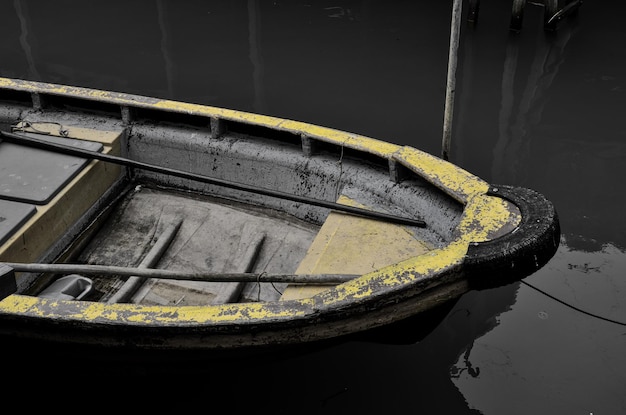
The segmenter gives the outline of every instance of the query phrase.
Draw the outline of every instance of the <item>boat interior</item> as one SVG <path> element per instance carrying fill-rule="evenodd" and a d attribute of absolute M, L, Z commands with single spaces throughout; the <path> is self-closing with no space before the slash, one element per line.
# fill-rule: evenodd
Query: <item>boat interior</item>
<path fill-rule="evenodd" d="M 151 105 L 130 107 L 65 96 L 12 92 L 11 101 L 0 108 L 0 130 L 164 168 L 206 176 L 218 181 L 207 183 L 159 171 L 101 161 L 8 142 L 0 142 L 1 210 L 5 219 L 0 224 L 0 261 L 21 262 L 98 264 L 142 268 L 160 268 L 185 272 L 309 274 L 338 273 L 360 275 L 425 253 L 451 241 L 463 213 L 463 203 L 455 195 L 447 194 L 388 153 L 396 147 L 388 143 L 363 147 L 361 139 L 355 140 L 348 134 L 334 136 L 279 123 L 272 126 L 251 119 L 162 110 Z M 213 282 L 103 275 L 20 273 L 16 289 L 19 294 L 74 300 L 169 305 L 198 305 L 248 301 L 276 301 L 308 297 L 328 287 L 322 284 L 259 282 Z M 408 226 L 346 213 L 307 203 L 276 197 L 249 189 L 267 189 L 410 218 L 423 218 L 426 226 Z M 242 183 L 245 188 L 221 185 L 219 181 Z"/>

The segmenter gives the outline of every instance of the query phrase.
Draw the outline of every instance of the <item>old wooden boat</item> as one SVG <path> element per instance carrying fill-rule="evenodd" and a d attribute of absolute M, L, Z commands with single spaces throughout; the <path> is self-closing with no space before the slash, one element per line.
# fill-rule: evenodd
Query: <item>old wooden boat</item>
<path fill-rule="evenodd" d="M 106 91 L 2 78 L 0 82 L 0 336 L 26 341 L 145 350 L 180 350 L 221 351 L 295 345 L 331 339 L 398 322 L 454 299 L 469 290 L 509 283 L 541 268 L 555 254 L 560 234 L 558 216 L 552 203 L 532 189 L 490 184 L 453 164 L 419 150 L 306 123 L 225 109 Z"/>

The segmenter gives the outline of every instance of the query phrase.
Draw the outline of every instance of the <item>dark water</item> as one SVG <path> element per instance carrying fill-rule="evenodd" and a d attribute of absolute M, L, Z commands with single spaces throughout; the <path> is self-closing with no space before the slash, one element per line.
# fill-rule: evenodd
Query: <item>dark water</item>
<path fill-rule="evenodd" d="M 514 36 L 508 32 L 511 2 L 482 0 L 478 26 L 463 25 L 460 43 L 456 103 L 450 160 L 490 182 L 530 187 L 543 193 L 557 206 L 563 233 L 560 248 L 551 262 L 521 283 L 466 294 L 422 341 L 399 341 L 394 335 L 376 342 L 355 340 L 264 364 L 269 374 L 251 376 L 245 365 L 204 372 L 192 381 L 184 377 L 186 367 L 164 376 L 116 368 L 117 374 L 138 386 L 154 388 L 149 400 L 184 408 L 188 396 L 198 405 L 219 397 L 230 398 L 227 408 L 238 409 L 259 406 L 277 413 L 613 414 L 626 413 L 626 222 L 624 218 L 626 163 L 626 41 L 625 6 L 621 1 L 586 0 L 576 17 L 563 21 L 556 33 L 549 35 L 542 30 L 542 7 L 527 4 L 522 32 Z M 147 95 L 262 113 L 332 127 L 419 148 L 440 156 L 452 1 L 61 1 L 16 0 L 0 2 L 0 75 Z M 74 362 L 67 369 L 76 377 L 71 390 L 88 391 L 103 372 Z M 403 329 L 409 340 L 421 329 L 408 323 Z M 579 310 L 544 295 L 535 286 Z M 39 380 L 51 374 L 32 373 Z"/>

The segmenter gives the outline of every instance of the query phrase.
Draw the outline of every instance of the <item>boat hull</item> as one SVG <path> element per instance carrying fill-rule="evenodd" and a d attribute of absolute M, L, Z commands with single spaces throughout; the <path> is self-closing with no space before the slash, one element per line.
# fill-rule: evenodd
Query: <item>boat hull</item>
<path fill-rule="evenodd" d="M 65 183 L 22 224 L 9 232 L 0 250 L 0 261 L 5 263 L 0 314 L 0 334 L 9 338 L 118 349 L 219 351 L 279 347 L 325 341 L 393 324 L 456 300 L 468 290 L 508 284 L 542 267 L 556 252 L 560 235 L 558 215 L 549 200 L 531 189 L 492 185 L 448 162 L 413 148 L 305 123 L 211 107 L 110 92 L 0 78 L 2 96 L 3 144 L 25 145 L 24 136 L 58 136 L 102 143 L 102 156 L 90 154 L 86 168 Z M 236 288 L 237 302 L 213 303 L 216 298 L 226 298 L 207 283 L 177 286 L 188 290 L 177 299 L 156 296 L 156 278 L 151 278 L 152 293 L 125 302 L 110 301 L 133 277 L 118 278 L 110 284 L 100 283 L 110 277 L 101 275 L 94 277 L 98 295 L 86 300 L 47 299 L 38 294 L 57 277 L 55 273 L 28 272 L 26 264 L 105 263 L 137 270 L 157 267 L 140 262 L 170 220 L 171 212 L 183 218 L 179 233 L 159 260 L 161 265 L 184 276 L 204 268 L 259 278 L 246 284 L 225 283 Z M 246 219 L 233 219 L 237 210 L 249 215 L 266 209 L 290 218 L 288 226 L 311 227 L 312 233 L 290 231 L 271 233 L 276 224 L 261 229 Z M 352 275 L 349 280 L 332 284 L 286 283 L 277 289 L 273 282 L 261 282 L 261 276 L 288 273 L 300 278 L 310 275 Z M 127 223 L 113 218 L 128 201 L 121 196 L 149 188 L 159 193 L 154 202 L 146 202 Z M 158 205 L 173 190 L 189 195 L 195 204 L 186 211 L 178 200 Z M 398 218 L 411 218 L 411 224 L 393 223 L 367 216 L 370 211 Z M 238 205 L 236 209 L 224 210 L 216 204 L 206 205 L 208 198 Z M 237 264 L 227 256 L 242 257 L 255 246 L 248 265 Z M 122 235 L 133 228 L 139 236 L 124 245 Z M 207 219 L 193 221 L 191 212 L 199 209 Z M 205 299 L 195 305 L 186 301 L 193 295 Z M 258 299 L 240 293 L 258 289 Z M 121 218 L 132 217 L 127 210 Z"/>

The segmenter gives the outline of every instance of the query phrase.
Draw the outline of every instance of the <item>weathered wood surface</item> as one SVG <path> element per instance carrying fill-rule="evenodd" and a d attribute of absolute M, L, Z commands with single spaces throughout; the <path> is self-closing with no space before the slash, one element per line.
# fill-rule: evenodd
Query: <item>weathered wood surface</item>
<path fill-rule="evenodd" d="M 89 264 L 106 264 L 116 266 L 137 266 L 156 242 L 165 228 L 179 217 L 183 219 L 177 234 L 154 268 L 186 272 L 212 272 L 216 273 L 263 272 L 278 274 L 293 274 L 317 232 L 317 227 L 270 210 L 246 211 L 240 205 L 220 200 L 198 198 L 183 194 L 141 187 L 134 190 L 81 254 L 77 261 Z M 242 301 L 264 301 L 277 299 L 287 283 L 262 283 L 212 282 L 160 279 L 153 278 L 145 282 L 132 297 L 130 302 L 148 304 L 206 305 L 241 297 Z M 110 299 L 125 280 L 95 278 L 96 294 L 94 300 Z M 263 234 L 262 243 L 259 238 Z"/>
<path fill-rule="evenodd" d="M 305 257 L 300 264 L 296 272 L 301 274 L 318 273 L 365 274 L 412 257 L 424 254 L 432 248 L 428 244 L 420 240 L 406 227 L 399 225 L 347 215 L 336 212 L 331 212 L 328 218 L 321 228 Z M 280 299 L 285 300 L 295 299 L 308 297 L 328 288 L 320 285 L 298 284 L 291 284 L 287 288 Z M 356 202 L 342 195 L 338 202 L 346 204 L 356 204 Z"/>

